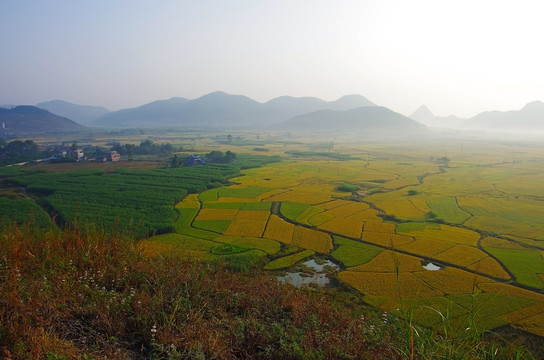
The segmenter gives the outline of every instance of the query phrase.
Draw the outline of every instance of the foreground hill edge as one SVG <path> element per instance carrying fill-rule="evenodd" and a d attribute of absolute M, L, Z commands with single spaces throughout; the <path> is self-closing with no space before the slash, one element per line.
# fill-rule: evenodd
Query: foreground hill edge
<path fill-rule="evenodd" d="M 505 358 L 532 358 L 523 348 L 500 345 L 494 341 L 482 342 L 483 333 L 473 331 L 455 338 L 439 336 L 424 328 L 420 328 L 394 315 L 381 315 L 366 307 L 360 307 L 358 300 L 322 290 L 305 291 L 280 283 L 257 270 L 247 273 L 233 272 L 220 263 L 211 263 L 177 257 L 146 256 L 132 239 L 114 234 L 70 228 L 63 230 L 35 231 L 31 226 L 11 227 L 3 229 L 1 241 L 0 295 L 3 300 L 0 308 L 1 328 L 0 348 L 5 356 L 12 359 L 105 357 L 113 359 L 132 358 L 238 358 L 271 359 L 281 357 L 292 359 L 323 358 L 404 359 L 413 354 L 421 358 L 450 356 L 457 353 L 459 358 L 484 358 L 501 355 Z"/>

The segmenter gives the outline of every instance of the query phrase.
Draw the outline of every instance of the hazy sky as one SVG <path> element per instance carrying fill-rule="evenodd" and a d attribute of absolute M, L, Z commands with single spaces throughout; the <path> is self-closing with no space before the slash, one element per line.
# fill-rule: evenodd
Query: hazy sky
<path fill-rule="evenodd" d="M 424 103 L 437 115 L 472 116 L 482 111 L 519 109 L 529 101 L 544 100 L 544 3 L 540 1 L 434 0 L 351 0 L 295 0 L 139 1 L 96 0 L 90 1 L 58 0 L 0 0 L 0 104 L 29 104 L 56 99 L 82 104 L 105 106 L 112 110 L 140 105 L 152 101 L 177 96 L 192 99 L 217 90 L 248 96 L 262 103 L 280 95 L 320 97 L 325 100 L 334 100 L 345 94 L 361 94 L 378 104 L 408 115 Z"/>

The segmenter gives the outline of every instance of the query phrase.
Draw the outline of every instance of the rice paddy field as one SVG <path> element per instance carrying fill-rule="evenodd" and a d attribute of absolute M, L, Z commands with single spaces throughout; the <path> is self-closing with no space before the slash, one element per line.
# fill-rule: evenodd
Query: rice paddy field
<path fill-rule="evenodd" d="M 365 143 L 359 139 L 334 140 L 334 157 L 315 151 L 315 139 L 302 138 L 283 143 L 262 141 L 259 148 L 267 148 L 269 154 L 280 155 L 283 161 L 243 170 L 241 176 L 230 179 L 231 185 L 188 195 L 176 205 L 175 232 L 147 238 L 140 243 L 150 254 L 179 255 L 214 261 L 224 261 L 240 269 L 259 266 L 268 271 L 285 271 L 296 264 L 312 257 L 327 258 L 341 267 L 333 276 L 344 286 L 363 295 L 364 302 L 388 312 L 401 311 L 423 325 L 439 327 L 446 316 L 462 331 L 470 318 L 477 327 L 491 329 L 506 325 L 544 337 L 544 146 L 539 142 L 456 140 L 430 141 L 416 146 L 405 143 L 382 143 L 374 138 Z M 252 146 L 240 145 L 231 151 L 252 153 Z M 337 190 L 340 184 L 354 185 L 354 192 Z"/>
<path fill-rule="evenodd" d="M 199 195 L 197 204 L 194 197 L 186 198 L 177 208 L 193 210 L 185 222 L 190 228 L 178 228 L 178 232 L 194 237 L 196 229 L 213 235 L 200 237 L 213 242 L 227 242 L 268 254 L 260 260 L 266 270 L 285 269 L 312 256 L 326 257 L 342 266 L 335 276 L 343 284 L 361 293 L 367 303 L 387 311 L 398 309 L 412 313 L 416 321 L 429 326 L 439 326 L 443 315 L 462 328 L 470 316 L 481 328 L 493 328 L 506 325 L 544 337 L 544 281 L 544 154 L 536 143 L 533 148 L 511 144 L 479 147 L 475 144 L 459 146 L 455 151 L 448 149 L 448 161 L 436 160 L 445 156 L 441 147 L 385 149 L 375 144 L 366 146 L 347 142 L 338 150 L 353 155 L 350 160 L 333 160 L 314 155 L 292 157 L 278 150 L 284 161 L 243 171 L 242 177 L 233 179 L 234 186 L 210 190 Z M 354 192 L 338 191 L 337 186 L 348 183 L 357 186 Z M 203 245 L 202 254 L 214 252 Z M 430 263 L 436 266 L 431 270 L 424 266 Z"/>

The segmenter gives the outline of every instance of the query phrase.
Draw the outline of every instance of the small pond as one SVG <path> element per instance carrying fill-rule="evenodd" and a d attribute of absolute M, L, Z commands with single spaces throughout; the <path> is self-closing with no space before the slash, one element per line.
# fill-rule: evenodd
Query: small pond
<path fill-rule="evenodd" d="M 433 271 L 437 271 L 441 269 L 442 269 L 442 267 L 431 262 L 427 262 L 429 263 L 423 263 L 422 265 L 426 270 Z"/>
<path fill-rule="evenodd" d="M 304 285 L 308 285 L 313 284 L 321 286 L 325 286 L 329 284 L 330 280 L 325 270 L 326 268 L 335 270 L 339 270 L 339 266 L 331 261 L 327 260 L 317 263 L 314 258 L 303 263 L 302 265 L 312 270 L 313 273 L 307 272 L 289 272 L 282 276 L 277 277 L 279 281 L 286 282 L 295 286 L 300 287 Z"/>

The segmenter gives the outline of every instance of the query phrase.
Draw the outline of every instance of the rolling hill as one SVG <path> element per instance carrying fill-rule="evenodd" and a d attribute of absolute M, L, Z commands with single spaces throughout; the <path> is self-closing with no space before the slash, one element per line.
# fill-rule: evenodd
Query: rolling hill
<path fill-rule="evenodd" d="M 81 105 L 75 104 L 61 100 L 51 100 L 53 101 L 44 102 L 36 104 L 36 106 L 42 108 L 60 116 L 68 118 L 80 124 L 85 124 L 109 112 L 109 110 L 103 107 L 97 106 Z"/>
<path fill-rule="evenodd" d="M 341 132 L 348 131 L 363 131 L 371 133 L 383 133 L 387 131 L 390 135 L 398 132 L 402 134 L 420 132 L 426 130 L 426 126 L 406 117 L 387 108 L 378 106 L 366 106 L 348 110 L 322 110 L 307 114 L 298 116 L 274 126 L 275 129 L 290 130 L 304 130 L 327 131 Z"/>
<path fill-rule="evenodd" d="M 483 112 L 468 120 L 464 124 L 465 127 L 475 129 L 482 129 L 496 131 L 510 131 L 519 132 L 544 131 L 544 103 L 540 101 L 536 101 L 526 104 L 521 110 L 501 111 L 491 111 Z"/>
<path fill-rule="evenodd" d="M 69 119 L 53 114 L 49 111 L 32 106 L 17 106 L 11 109 L 0 108 L 0 123 L 4 124 L 7 134 L 17 134 L 44 132 L 46 133 L 69 132 L 80 131 L 87 128 Z"/>

